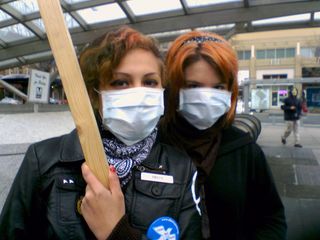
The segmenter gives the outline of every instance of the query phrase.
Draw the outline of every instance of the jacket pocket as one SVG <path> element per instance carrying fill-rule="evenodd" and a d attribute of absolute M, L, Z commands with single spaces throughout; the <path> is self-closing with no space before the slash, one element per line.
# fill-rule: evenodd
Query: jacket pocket
<path fill-rule="evenodd" d="M 135 179 L 134 184 L 135 192 L 131 211 L 132 211 L 131 219 L 132 224 L 136 227 L 143 229 L 147 229 L 152 222 L 156 219 L 160 217 L 167 216 L 177 219 L 179 211 L 179 201 L 181 194 L 181 190 L 182 188 L 180 184 L 172 184 L 146 181 L 139 179 Z"/>
<path fill-rule="evenodd" d="M 81 217 L 77 211 L 77 202 L 80 196 L 84 194 L 84 185 L 81 180 L 77 177 L 73 176 L 61 176 L 57 178 L 57 191 L 58 217 L 59 221 L 63 223 L 77 223 L 81 221 Z"/>

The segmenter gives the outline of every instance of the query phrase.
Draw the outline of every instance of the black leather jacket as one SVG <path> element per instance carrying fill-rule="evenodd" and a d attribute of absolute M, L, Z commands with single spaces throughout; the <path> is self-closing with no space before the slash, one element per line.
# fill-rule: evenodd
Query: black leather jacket
<path fill-rule="evenodd" d="M 30 146 L 16 176 L 0 217 L 0 239 L 4 240 L 9 239 L 95 239 L 82 217 L 76 212 L 76 203 L 79 197 L 84 194 L 85 184 L 81 172 L 81 165 L 84 159 L 76 132 L 74 131 L 69 134 L 37 143 Z M 162 216 L 170 216 L 176 220 L 180 228 L 181 239 L 200 239 L 201 230 L 200 223 L 200 217 L 191 191 L 193 183 L 192 177 L 195 173 L 195 169 L 185 154 L 167 145 L 156 141 L 149 156 L 140 167 L 133 170 L 133 177 L 124 190 L 127 215 L 132 226 L 145 233 L 150 224 L 156 219 Z M 173 176 L 174 184 L 161 183 L 141 180 L 141 171 L 160 173 L 158 168 L 162 165 L 161 171 Z"/>

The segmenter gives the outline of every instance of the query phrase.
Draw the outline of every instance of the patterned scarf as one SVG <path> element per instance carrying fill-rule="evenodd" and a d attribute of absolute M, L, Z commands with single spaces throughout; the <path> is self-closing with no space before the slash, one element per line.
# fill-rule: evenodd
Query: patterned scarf
<path fill-rule="evenodd" d="M 123 143 L 111 134 L 108 134 L 108 137 L 104 137 L 102 133 L 102 140 L 105 152 L 107 156 L 108 163 L 114 166 L 117 172 L 120 181 L 121 187 L 125 186 L 128 183 L 132 176 L 132 168 L 139 165 L 147 158 L 154 143 L 157 135 L 157 128 L 155 128 L 151 134 L 147 137 L 139 142 L 130 146 L 128 146 Z"/>

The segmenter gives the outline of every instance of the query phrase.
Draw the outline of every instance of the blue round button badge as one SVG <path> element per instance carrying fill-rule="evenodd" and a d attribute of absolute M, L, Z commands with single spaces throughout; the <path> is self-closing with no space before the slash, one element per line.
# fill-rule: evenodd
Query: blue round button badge
<path fill-rule="evenodd" d="M 147 238 L 150 240 L 179 240 L 179 229 L 178 225 L 174 219 L 170 217 L 165 216 L 157 219 L 149 226 L 147 233 Z"/>

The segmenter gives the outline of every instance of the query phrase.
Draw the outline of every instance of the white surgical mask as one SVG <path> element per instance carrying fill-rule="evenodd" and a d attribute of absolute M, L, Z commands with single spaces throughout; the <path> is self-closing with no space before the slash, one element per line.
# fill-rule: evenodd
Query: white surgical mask
<path fill-rule="evenodd" d="M 163 96 L 163 89 L 143 87 L 138 87 L 121 90 L 109 90 L 100 92 L 102 96 L 103 116 L 103 125 L 121 141 L 127 145 L 132 145 L 146 138 L 155 128 L 160 118 L 164 111 Z"/>
<path fill-rule="evenodd" d="M 183 117 L 192 125 L 198 129 L 203 130 L 209 128 L 215 124 L 218 119 L 230 109 L 231 103 L 231 93 L 224 90 L 220 90 L 212 88 L 194 88 L 190 89 L 181 89 L 179 95 L 180 95 L 179 102 L 179 108 L 178 110 Z"/>

